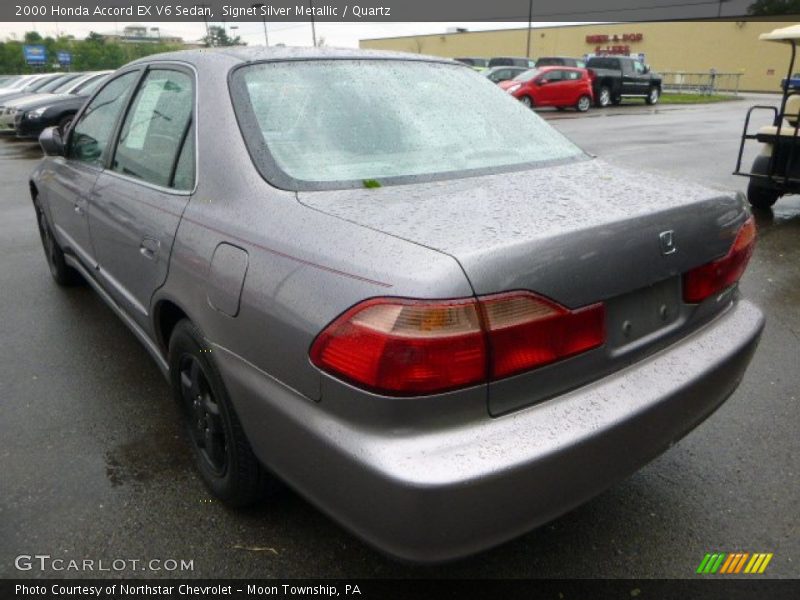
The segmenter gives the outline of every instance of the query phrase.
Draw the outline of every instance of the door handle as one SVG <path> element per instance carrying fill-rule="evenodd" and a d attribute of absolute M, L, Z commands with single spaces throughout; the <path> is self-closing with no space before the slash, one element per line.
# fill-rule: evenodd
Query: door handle
<path fill-rule="evenodd" d="M 160 248 L 160 241 L 154 238 L 146 237 L 141 240 L 140 246 L 140 252 L 145 258 L 154 259 Z"/>
<path fill-rule="evenodd" d="M 85 209 L 87 202 L 85 198 L 80 198 L 74 201 L 74 211 L 79 215 L 84 215 Z"/>

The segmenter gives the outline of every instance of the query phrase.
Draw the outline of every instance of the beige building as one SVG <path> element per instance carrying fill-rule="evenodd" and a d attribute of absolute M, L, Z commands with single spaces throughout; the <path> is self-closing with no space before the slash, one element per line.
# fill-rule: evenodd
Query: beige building
<path fill-rule="evenodd" d="M 790 49 L 784 44 L 758 41 L 759 34 L 794 24 L 790 22 L 731 21 L 727 22 L 688 22 L 634 23 L 546 27 L 531 29 L 530 56 L 568 56 L 579 57 L 594 53 L 614 52 L 634 55 L 644 54 L 645 61 L 657 72 L 705 73 L 713 68 L 719 73 L 741 73 L 740 90 L 777 92 L 788 67 Z M 394 50 L 450 57 L 526 56 L 528 28 L 517 29 L 453 33 L 361 40 L 360 48 Z M 795 71 L 800 73 L 800 55 Z"/>

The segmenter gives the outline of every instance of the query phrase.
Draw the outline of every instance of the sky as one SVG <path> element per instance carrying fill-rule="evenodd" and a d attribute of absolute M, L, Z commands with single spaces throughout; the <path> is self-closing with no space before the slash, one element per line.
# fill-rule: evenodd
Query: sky
<path fill-rule="evenodd" d="M 360 39 L 436 33 L 443 33 L 450 27 L 463 27 L 472 31 L 481 30 L 525 27 L 525 23 L 481 22 L 389 23 L 316 23 L 317 38 L 324 37 L 326 46 L 345 47 L 357 47 Z M 61 23 L 60 22 L 0 22 L 0 39 L 21 39 L 26 31 L 35 30 L 44 36 L 60 34 L 71 34 L 80 39 L 84 38 L 92 31 L 103 33 L 121 32 L 126 25 L 141 24 L 132 22 Z M 270 45 L 281 43 L 291 46 L 312 46 L 311 26 L 308 22 L 299 23 L 281 22 L 267 25 Z M 147 27 L 159 27 L 163 35 L 177 35 L 188 41 L 197 41 L 205 35 L 205 23 L 200 22 L 147 22 Z M 264 43 L 263 23 L 259 22 L 240 22 L 234 26 L 227 24 L 229 35 L 239 35 L 248 45 L 259 45 Z M 553 25 L 553 23 L 533 23 L 534 26 Z"/>

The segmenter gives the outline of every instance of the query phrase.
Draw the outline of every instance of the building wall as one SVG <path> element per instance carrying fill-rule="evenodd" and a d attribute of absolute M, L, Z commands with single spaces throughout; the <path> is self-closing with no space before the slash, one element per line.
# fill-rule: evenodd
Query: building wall
<path fill-rule="evenodd" d="M 628 44 L 632 53 L 644 53 L 646 62 L 656 71 L 706 72 L 713 68 L 720 72 L 741 72 L 741 90 L 777 92 L 788 67 L 790 52 L 788 45 L 758 40 L 759 34 L 796 23 L 792 22 L 679 22 L 611 24 L 534 28 L 531 32 L 531 57 L 559 55 L 580 57 L 595 50 L 598 44 L 586 42 L 586 35 L 619 35 L 620 41 L 600 45 Z M 527 28 L 519 29 L 360 40 L 361 48 L 405 51 L 446 57 L 469 56 L 526 56 Z M 641 41 L 621 41 L 622 35 L 642 33 Z M 795 71 L 800 73 L 800 56 Z"/>

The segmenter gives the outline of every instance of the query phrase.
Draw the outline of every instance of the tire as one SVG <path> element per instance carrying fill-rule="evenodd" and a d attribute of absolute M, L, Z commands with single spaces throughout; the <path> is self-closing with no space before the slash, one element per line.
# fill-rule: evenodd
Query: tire
<path fill-rule="evenodd" d="M 655 86 L 651 86 L 651 87 L 645 100 L 648 105 L 654 105 L 658 103 L 660 96 L 660 92 L 659 88 Z"/>
<path fill-rule="evenodd" d="M 534 104 L 533 100 L 528 96 L 523 96 L 519 98 L 522 104 L 528 108 L 533 108 Z"/>
<path fill-rule="evenodd" d="M 263 498 L 268 487 L 268 475 L 255 456 L 243 430 L 203 336 L 191 322 L 184 318 L 176 325 L 170 338 L 168 357 L 171 385 L 174 397 L 180 408 L 184 424 L 198 470 L 205 485 L 214 496 L 229 506 L 242 507 L 254 504 Z"/>
<path fill-rule="evenodd" d="M 756 209 L 765 211 L 770 209 L 777 201 L 781 194 L 776 190 L 766 187 L 760 186 L 751 179 L 748 185 L 747 192 L 747 198 L 749 203 Z"/>
<path fill-rule="evenodd" d="M 579 99 L 576 105 L 577 112 L 587 112 L 591 106 L 591 98 L 587 95 L 582 95 Z"/>
<path fill-rule="evenodd" d="M 50 272 L 57 284 L 64 287 L 73 286 L 82 283 L 82 278 L 80 274 L 71 267 L 67 265 L 64 254 L 53 234 L 44 212 L 35 198 L 34 205 L 40 237 Z"/>
<path fill-rule="evenodd" d="M 611 91 L 608 86 L 603 85 L 599 88 L 597 96 L 596 105 L 599 107 L 604 108 L 610 105 L 612 101 Z"/>

